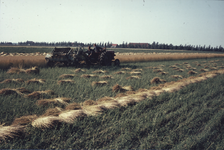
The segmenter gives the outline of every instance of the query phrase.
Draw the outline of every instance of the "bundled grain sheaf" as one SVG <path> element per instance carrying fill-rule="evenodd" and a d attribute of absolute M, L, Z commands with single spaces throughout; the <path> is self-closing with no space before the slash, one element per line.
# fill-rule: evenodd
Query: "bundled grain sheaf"
<path fill-rule="evenodd" d="M 102 105 L 86 105 L 82 107 L 83 112 L 88 116 L 92 116 L 100 114 L 104 111 L 108 109 Z"/>
<path fill-rule="evenodd" d="M 140 77 L 138 76 L 130 76 L 125 79 L 140 79 Z"/>
<path fill-rule="evenodd" d="M 196 74 L 198 73 L 192 70 L 191 70 L 187 73 L 190 74 Z"/>
<path fill-rule="evenodd" d="M 43 116 L 45 117 L 40 117 L 32 121 L 31 125 L 34 127 L 41 128 L 50 128 L 58 124 L 59 123 L 64 121 L 63 119 L 57 116 Z"/>
<path fill-rule="evenodd" d="M 66 110 L 76 110 L 81 109 L 81 108 L 80 104 L 79 104 L 75 102 L 73 103 L 72 103 L 66 106 L 65 109 Z"/>
<path fill-rule="evenodd" d="M 66 79 L 64 80 L 60 80 L 56 83 L 58 84 L 61 85 L 59 84 L 71 83 L 75 83 L 75 81 L 70 79 Z"/>
<path fill-rule="evenodd" d="M 100 78 L 113 79 L 114 77 L 110 75 L 105 75 L 103 76 L 98 77 Z"/>
<path fill-rule="evenodd" d="M 81 72 L 85 72 L 85 70 L 80 68 L 75 69 L 77 70 L 71 70 L 74 71 L 76 73 Z"/>
<path fill-rule="evenodd" d="M 98 77 L 98 75 L 92 74 L 85 74 L 81 75 L 81 77 L 86 78 L 94 77 Z"/>
<path fill-rule="evenodd" d="M 17 67 L 13 67 L 11 68 L 6 72 L 9 74 L 13 74 L 17 73 L 17 74 L 21 73 L 25 73 L 25 70 L 24 69 L 16 68 Z"/>
<path fill-rule="evenodd" d="M 172 78 L 183 78 L 183 76 L 181 75 L 171 75 Z"/>
<path fill-rule="evenodd" d="M 201 72 L 208 72 L 210 70 L 206 69 L 200 69 Z"/>
<path fill-rule="evenodd" d="M 75 119 L 79 117 L 83 117 L 86 116 L 86 115 L 83 110 L 68 110 L 63 112 L 62 111 L 59 115 L 59 117 L 62 121 L 63 119 L 63 122 L 69 123 L 73 123 Z"/>
<path fill-rule="evenodd" d="M 91 73 L 107 73 L 107 71 L 101 70 L 96 70 Z"/>
<path fill-rule="evenodd" d="M 39 99 L 40 98 L 42 94 L 53 95 L 54 95 L 54 92 L 51 90 L 47 90 L 45 91 L 35 91 L 27 95 L 25 95 L 25 98 L 35 98 Z"/>
<path fill-rule="evenodd" d="M 153 72 L 164 72 L 164 70 L 162 69 L 157 69 L 153 70 Z"/>
<path fill-rule="evenodd" d="M 176 71 L 180 72 L 184 72 L 186 70 L 182 69 L 179 69 Z"/>
<path fill-rule="evenodd" d="M 34 79 L 27 80 L 26 82 L 27 84 L 34 83 L 39 83 L 43 84 L 47 81 L 44 79 L 38 79 L 34 78 Z"/>
<path fill-rule="evenodd" d="M 162 75 L 166 75 L 170 73 L 166 72 L 161 72 L 158 74 Z"/>
<path fill-rule="evenodd" d="M 40 70 L 37 66 L 30 68 L 25 70 L 25 73 L 30 74 L 39 74 Z"/>
<path fill-rule="evenodd" d="M 113 86 L 112 89 L 113 92 L 120 92 L 133 91 L 133 88 L 130 86 L 123 86 L 123 87 L 117 84 Z"/>
<path fill-rule="evenodd" d="M 122 70 L 131 70 L 131 68 L 127 68 L 129 67 L 125 68 L 120 69 Z"/>
<path fill-rule="evenodd" d="M 23 116 L 19 118 L 16 118 L 12 123 L 12 125 L 26 125 L 32 122 L 32 120 L 36 119 L 38 116 L 36 115 L 30 115 L 26 116 Z"/>
<path fill-rule="evenodd" d="M 119 71 L 117 72 L 113 73 L 115 74 L 125 74 L 127 72 L 125 71 Z"/>
<path fill-rule="evenodd" d="M 159 78 L 159 77 L 155 77 L 151 80 L 151 84 L 156 83 L 156 84 L 164 82 L 166 82 L 166 80 L 162 79 Z"/>
<path fill-rule="evenodd" d="M 62 113 L 63 109 L 62 108 L 56 107 L 54 108 L 48 108 L 44 114 L 41 116 L 58 116 L 61 111 Z"/>
<path fill-rule="evenodd" d="M 19 88 L 15 89 L 5 88 L 6 89 L 1 89 L 0 92 L 1 95 L 5 95 L 16 94 L 23 96 L 24 96 L 26 92 L 30 92 L 24 88 Z"/>
<path fill-rule="evenodd" d="M 11 83 L 12 82 L 16 83 L 20 83 L 24 82 L 24 80 L 20 78 L 16 79 L 5 79 L 4 81 L 0 82 L 0 84 L 7 83 Z"/>
<path fill-rule="evenodd" d="M 15 126 L 6 126 L 0 125 L 0 139 L 3 140 L 7 139 L 8 138 L 13 138 L 17 136 L 21 133 L 24 132 L 24 126 L 19 125 Z"/>
<path fill-rule="evenodd" d="M 93 81 L 91 85 L 94 86 L 102 86 L 108 84 L 108 82 L 106 81 Z"/>
<path fill-rule="evenodd" d="M 77 75 L 73 74 L 64 74 L 58 77 L 61 78 L 66 78 L 75 77 Z"/>
<path fill-rule="evenodd" d="M 42 99 L 37 101 L 37 105 L 39 105 L 40 107 L 40 105 L 44 106 L 48 105 L 52 103 L 57 104 L 55 103 L 60 103 L 66 105 L 68 105 L 68 102 L 70 102 L 71 98 L 70 98 L 58 97 L 60 98 L 48 99 Z"/>
<path fill-rule="evenodd" d="M 140 72 L 130 72 L 130 74 L 140 75 L 142 73 Z"/>
<path fill-rule="evenodd" d="M 218 70 L 218 68 L 216 67 L 210 67 L 211 70 Z"/>
<path fill-rule="evenodd" d="M 143 69 L 137 68 L 138 69 L 133 69 L 132 72 L 136 72 L 143 71 Z"/>
<path fill-rule="evenodd" d="M 92 100 L 87 100 L 83 102 L 83 106 L 87 106 L 96 105 L 97 104 L 96 101 Z"/>
<path fill-rule="evenodd" d="M 134 99 L 133 98 L 128 96 L 123 96 L 125 97 L 120 97 L 116 98 L 116 100 L 120 106 L 124 107 L 125 106 L 132 105 L 136 103 Z"/>

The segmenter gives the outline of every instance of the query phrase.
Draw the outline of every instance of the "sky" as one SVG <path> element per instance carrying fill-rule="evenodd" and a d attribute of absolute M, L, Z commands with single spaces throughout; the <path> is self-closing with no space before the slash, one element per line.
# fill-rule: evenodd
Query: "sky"
<path fill-rule="evenodd" d="M 148 43 L 157 42 L 166 44 L 181 45 L 193 45 L 220 46 L 224 47 L 224 0 L 0 0 L 0 42 L 13 42 L 13 43 L 29 41 L 40 42 L 75 42 L 90 43 L 111 42 L 116 44 L 129 43 Z"/>

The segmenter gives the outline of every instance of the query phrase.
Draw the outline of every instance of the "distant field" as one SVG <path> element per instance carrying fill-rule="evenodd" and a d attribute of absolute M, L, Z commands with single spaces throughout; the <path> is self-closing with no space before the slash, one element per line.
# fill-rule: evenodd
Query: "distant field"
<path fill-rule="evenodd" d="M 206 59 L 176 60 L 165 61 L 121 63 L 121 67 L 106 67 L 94 66 L 90 68 L 83 67 L 79 69 L 72 67 L 54 67 L 52 68 L 40 67 L 40 74 L 30 74 L 22 73 L 8 74 L 6 70 L 0 70 L 0 118 L 2 126 L 0 126 L 0 133 L 3 133 L 4 128 L 12 124 L 16 125 L 20 124 L 25 125 L 25 130 L 15 134 L 11 137 L 6 137 L 5 141 L 0 139 L 0 149 L 66 149 L 70 148 L 75 149 L 183 149 L 224 149 L 223 133 L 224 107 L 223 99 L 224 81 L 223 74 L 224 62 L 224 58 L 208 58 Z M 88 115 L 81 117 L 67 116 L 67 120 L 63 120 L 61 124 L 54 120 L 50 121 L 51 126 L 42 128 L 37 125 L 38 118 L 51 116 L 51 119 L 56 119 L 60 116 L 66 117 L 64 113 L 75 112 L 68 109 L 75 109 Z M 18 89 L 22 87 L 26 89 L 28 93 L 12 92 L 4 93 L 4 89 Z M 112 88 L 117 84 L 123 87 L 129 87 L 128 91 L 113 91 Z M 31 92 L 52 90 L 52 92 L 39 95 L 37 93 L 32 96 L 28 96 Z M 163 80 L 157 84 L 151 81 L 155 76 Z M 67 98 L 67 101 L 54 101 L 54 98 Z M 43 83 L 37 82 L 31 82 L 32 79 L 42 79 Z M 97 84 L 98 81 L 106 81 L 104 85 Z M 38 124 L 46 124 L 46 120 L 42 120 Z M 109 109 L 98 107 L 101 104 Z M 12 79 L 21 79 L 19 83 Z M 70 81 L 63 84 L 61 80 Z M 111 105 L 101 102 L 109 101 Z M 72 103 L 74 107 L 67 107 Z M 89 79 L 86 75 L 92 75 Z M 29 116 L 30 119 L 23 118 Z M 66 123 L 69 119 L 71 123 Z M 176 85 L 171 87 L 168 85 Z M 1 139 L 3 134 L 0 134 Z"/>
<path fill-rule="evenodd" d="M 109 49 L 108 47 L 108 50 L 114 50 L 116 55 L 115 58 L 120 60 L 121 63 L 128 62 L 145 62 L 174 60 L 188 59 L 209 58 L 215 58 L 224 57 L 224 53 L 210 53 L 212 52 L 201 53 L 197 51 L 172 50 L 140 49 Z M 41 47 L 37 48 L 33 47 L 0 47 L 0 52 L 2 52 L 0 55 L 0 68 L 3 69 L 7 69 L 14 66 L 15 67 L 21 66 L 26 67 L 31 67 L 35 65 L 35 66 L 44 67 L 46 62 L 45 63 L 44 57 L 46 54 L 52 50 L 52 48 Z"/>

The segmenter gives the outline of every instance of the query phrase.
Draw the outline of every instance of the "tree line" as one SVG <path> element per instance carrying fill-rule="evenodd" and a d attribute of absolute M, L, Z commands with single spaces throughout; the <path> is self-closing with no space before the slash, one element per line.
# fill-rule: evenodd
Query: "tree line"
<path fill-rule="evenodd" d="M 124 42 L 121 44 L 117 44 L 116 48 L 135 48 L 154 49 L 161 49 L 180 50 L 185 50 L 204 51 L 215 51 L 224 52 L 224 48 L 220 45 L 220 46 L 213 47 L 209 45 L 209 46 L 202 45 L 204 46 L 198 45 L 189 45 L 185 44 L 185 45 L 180 44 L 180 45 L 167 44 L 156 42 L 155 41 L 150 44 L 151 43 L 130 43 Z M 18 45 L 25 46 L 29 45 L 30 46 L 56 46 L 54 47 L 61 46 L 66 46 L 70 47 L 72 46 L 77 47 L 90 46 L 94 44 L 94 43 L 85 43 L 74 41 L 76 42 L 39 42 L 28 41 L 24 42 L 18 42 Z M 96 43 L 99 46 L 104 47 L 106 43 L 106 47 L 110 47 L 112 46 L 112 42 L 99 42 L 101 43 Z M 14 45 L 13 43 L 9 42 L 1 42 L 0 45 Z"/>

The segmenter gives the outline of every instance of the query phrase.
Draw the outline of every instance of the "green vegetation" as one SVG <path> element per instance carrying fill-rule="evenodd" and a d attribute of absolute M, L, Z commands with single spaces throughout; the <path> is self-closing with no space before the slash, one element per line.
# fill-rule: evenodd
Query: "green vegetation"
<path fill-rule="evenodd" d="M 223 99 L 224 81 L 223 74 L 216 77 L 199 83 L 191 84 L 177 92 L 171 93 L 164 93 L 152 99 L 146 99 L 133 105 L 108 110 L 97 116 L 82 117 L 75 120 L 73 124 L 68 124 L 64 123 L 57 125 L 50 129 L 39 129 L 28 125 L 25 133 L 13 139 L 9 138 L 5 141 L 1 140 L 0 149 L 38 149 L 55 148 L 66 149 L 70 148 L 75 149 L 110 149 L 134 149 L 132 148 L 141 149 L 224 149 L 224 143 L 223 137 L 224 129 L 224 104 Z M 149 83 L 155 77 L 159 77 L 169 82 L 178 80 L 171 77 L 171 75 L 180 75 L 185 78 L 199 75 L 201 69 L 207 67 L 211 72 L 211 67 L 215 67 L 220 70 L 223 65 L 223 58 L 217 59 L 213 58 L 209 59 L 183 60 L 173 61 L 124 63 L 119 67 L 102 67 L 96 66 L 89 68 L 82 68 L 86 72 L 73 73 L 76 68 L 70 67 L 40 68 L 40 74 L 8 74 L 3 70 L 0 71 L 0 82 L 6 79 L 20 78 L 26 81 L 34 78 L 47 80 L 45 84 L 8 83 L 0 84 L 0 89 L 7 88 L 16 88 L 23 87 L 31 91 L 52 90 L 57 94 L 52 96 L 44 95 L 40 98 L 67 97 L 72 98 L 70 103 L 74 102 L 81 103 L 88 99 L 95 100 L 107 96 L 114 97 L 117 93 L 112 92 L 112 88 L 116 83 L 122 86 L 132 86 L 135 91 L 141 88 L 147 89 L 158 85 Z M 10 95 L 0 95 L 0 122 L 10 126 L 14 119 L 22 116 L 35 114 L 39 116 L 43 114 L 49 107 L 53 108 L 57 106 L 62 108 L 66 107 L 61 104 L 53 104 L 49 106 L 36 106 L 37 99 L 31 98 L 25 98 L 19 95 L 14 94 Z M 100 69 L 106 71 L 105 75 L 112 75 L 114 79 L 86 78 L 81 78 L 81 74 L 93 74 L 92 72 Z M 142 69 L 140 79 L 125 79 L 131 75 L 127 70 L 125 74 L 113 74 L 127 67 L 133 69 Z M 70 78 L 76 82 L 59 85 L 57 83 L 61 74 L 76 74 L 77 76 Z M 92 81 L 99 81 L 104 79 L 109 83 L 104 86 L 91 86 Z M 165 75 L 161 75 L 153 69 L 145 67 L 157 67 L 170 74 Z M 194 75 L 188 74 L 187 63 L 198 73 Z M 169 67 L 175 65 L 184 71 L 180 72 Z M 105 74 L 96 74 L 100 76 Z"/>

